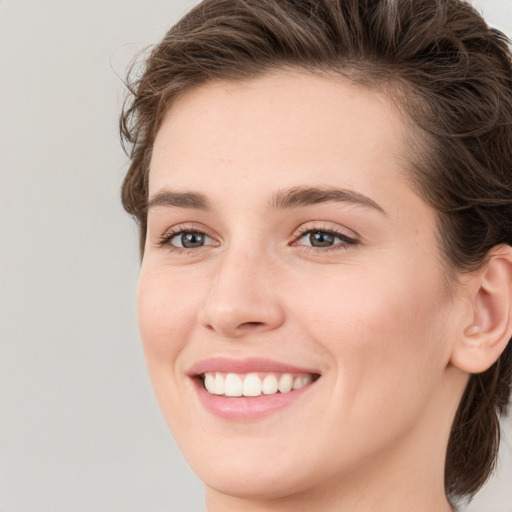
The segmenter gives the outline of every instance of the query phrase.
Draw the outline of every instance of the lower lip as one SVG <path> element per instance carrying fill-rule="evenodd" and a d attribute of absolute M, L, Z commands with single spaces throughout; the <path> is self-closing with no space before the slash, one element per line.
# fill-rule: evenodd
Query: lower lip
<path fill-rule="evenodd" d="M 200 379 L 194 379 L 197 393 L 200 401 L 204 408 L 211 413 L 222 418 L 232 420 L 251 420 L 260 418 L 266 416 L 282 409 L 296 402 L 313 387 L 316 381 L 299 389 L 284 393 L 277 393 L 269 395 L 262 395 L 258 397 L 228 397 L 221 395 L 210 394 L 204 387 Z"/>

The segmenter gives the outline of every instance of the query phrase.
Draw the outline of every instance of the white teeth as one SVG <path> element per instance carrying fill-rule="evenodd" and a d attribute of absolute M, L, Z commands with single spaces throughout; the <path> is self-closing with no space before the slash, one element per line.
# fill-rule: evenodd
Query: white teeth
<path fill-rule="evenodd" d="M 262 383 L 260 378 L 255 374 L 248 374 L 245 378 L 243 382 L 243 395 L 253 397 L 260 396 L 262 392 Z"/>
<path fill-rule="evenodd" d="M 230 373 L 226 376 L 225 383 L 224 393 L 226 396 L 237 397 L 242 396 L 243 392 L 242 381 L 240 377 L 236 374 Z"/>
<path fill-rule="evenodd" d="M 265 395 L 273 394 L 277 393 L 278 389 L 278 384 L 277 377 L 274 375 L 269 374 L 265 377 L 262 384 L 262 390 Z"/>
<path fill-rule="evenodd" d="M 308 376 L 299 377 L 295 378 L 293 385 L 293 389 L 299 389 L 303 387 L 312 382 L 312 378 L 309 374 Z"/>
<path fill-rule="evenodd" d="M 204 374 L 204 387 L 210 394 L 223 395 L 230 397 L 238 397 L 242 396 L 251 397 L 257 397 L 261 395 L 271 395 L 278 392 L 282 393 L 286 393 L 292 390 L 297 390 L 309 384 L 314 380 L 312 375 L 294 375 L 287 373 L 277 375 L 269 373 L 263 379 L 256 373 L 250 373 L 244 376 L 233 373 L 224 374 L 220 372 L 209 372 Z"/>
<path fill-rule="evenodd" d="M 205 374 L 204 383 L 206 389 L 209 393 L 214 394 L 216 389 L 215 382 L 215 375 L 212 373 L 207 373 L 209 374 Z"/>
<path fill-rule="evenodd" d="M 281 393 L 286 393 L 290 391 L 291 391 L 293 384 L 293 379 L 291 375 L 289 374 L 284 374 L 279 378 L 278 388 Z"/>
<path fill-rule="evenodd" d="M 214 394 L 218 395 L 222 395 L 224 394 L 225 384 L 224 377 L 221 373 L 216 373 L 215 376 L 215 381 Z"/>

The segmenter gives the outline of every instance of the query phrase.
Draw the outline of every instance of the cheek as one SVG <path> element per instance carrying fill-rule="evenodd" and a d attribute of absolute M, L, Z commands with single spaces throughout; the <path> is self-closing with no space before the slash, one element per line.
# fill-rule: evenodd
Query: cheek
<path fill-rule="evenodd" d="M 312 326 L 311 330 L 332 344 L 333 350 L 346 344 L 364 350 L 373 347 L 391 351 L 401 345 L 411 347 L 416 344 L 423 346 L 421 339 L 423 335 L 430 335 L 439 330 L 440 322 L 447 305 L 439 279 L 430 279 L 422 277 L 419 271 L 388 268 L 388 272 L 380 273 L 369 268 L 355 269 L 336 269 L 328 275 L 313 275 L 310 281 L 303 276 L 299 286 L 288 291 L 291 298 L 290 305 L 296 309 L 297 317 L 307 319 L 303 327 Z"/>
<path fill-rule="evenodd" d="M 147 368 L 154 392 L 163 414 L 164 418 L 172 432 L 176 432 L 179 426 L 186 431 L 193 427 L 190 419 L 194 415 L 186 413 L 188 405 L 182 403 L 179 384 L 179 366 L 180 356 L 190 337 L 190 333 L 194 327 L 197 295 L 192 286 L 185 294 L 174 277 L 167 272 L 142 269 L 137 292 L 137 315 Z M 175 414 L 177 410 L 181 411 L 180 415 Z"/>
<path fill-rule="evenodd" d="M 337 280 L 333 279 L 314 283 L 317 292 L 304 297 L 296 314 L 301 320 L 301 330 L 305 331 L 329 352 L 334 365 L 336 392 L 340 394 L 344 403 L 359 415 L 366 416 L 373 407 L 375 411 L 384 411 L 390 408 L 404 407 L 404 414 L 411 404 L 426 400 L 440 381 L 449 358 L 449 346 L 446 340 L 445 326 L 449 302 L 444 297 L 441 278 L 433 280 L 422 276 L 412 269 L 407 273 L 402 266 L 401 271 L 391 268 L 387 274 L 377 275 L 370 272 L 351 272 Z"/>
<path fill-rule="evenodd" d="M 187 342 L 187 334 L 194 324 L 197 296 L 193 286 L 184 291 L 182 286 L 168 272 L 148 271 L 142 269 L 137 292 L 137 313 L 140 332 L 145 353 L 150 372 L 156 368 L 158 363 L 168 365 L 173 363 Z"/>

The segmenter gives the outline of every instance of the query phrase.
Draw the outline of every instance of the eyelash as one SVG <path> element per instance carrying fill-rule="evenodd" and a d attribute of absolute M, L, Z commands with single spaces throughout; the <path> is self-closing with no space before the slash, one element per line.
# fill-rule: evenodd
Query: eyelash
<path fill-rule="evenodd" d="M 189 233 L 192 233 L 210 237 L 205 231 L 199 228 L 191 227 L 184 227 L 178 226 L 167 231 L 160 239 L 156 244 L 160 247 L 165 247 L 171 252 L 180 254 L 187 252 L 192 252 L 195 250 L 192 248 L 186 248 L 173 246 L 171 242 L 173 238 L 174 238 L 178 235 Z"/>
<path fill-rule="evenodd" d="M 352 246 L 356 246 L 359 242 L 355 239 L 333 228 L 307 227 L 299 229 L 294 236 L 294 241 L 290 244 L 296 246 L 298 241 L 308 234 L 316 232 L 324 233 L 340 239 L 342 243 L 338 243 L 331 246 L 321 248 L 319 247 L 304 245 L 300 245 L 304 250 L 317 253 L 324 253 L 336 250 L 346 250 Z M 186 248 L 173 246 L 171 242 L 177 235 L 181 235 L 187 233 L 192 233 L 205 236 L 211 238 L 206 231 L 199 228 L 187 227 L 181 227 L 179 226 L 166 232 L 156 244 L 160 247 L 165 247 L 171 252 L 179 254 L 194 252 L 195 248 Z"/>
<path fill-rule="evenodd" d="M 311 227 L 309 226 L 300 228 L 294 237 L 294 241 L 291 245 L 299 245 L 297 242 L 305 236 L 315 232 L 324 233 L 334 237 L 335 238 L 339 238 L 341 242 L 328 247 L 323 248 L 305 245 L 300 245 L 303 249 L 307 251 L 318 253 L 324 253 L 339 250 L 346 250 L 352 246 L 356 246 L 359 242 L 354 238 L 350 237 L 342 232 L 333 228 L 319 227 Z"/>

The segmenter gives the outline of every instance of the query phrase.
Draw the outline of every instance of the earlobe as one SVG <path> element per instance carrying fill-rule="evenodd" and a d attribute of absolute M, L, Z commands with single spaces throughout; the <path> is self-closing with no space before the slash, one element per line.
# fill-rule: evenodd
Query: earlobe
<path fill-rule="evenodd" d="M 470 281 L 472 317 L 470 324 L 462 327 L 459 338 L 454 345 L 451 359 L 451 363 L 456 367 L 468 373 L 480 373 L 485 371 L 495 363 L 507 345 L 512 335 L 512 246 L 498 246 L 491 251 L 488 261 L 485 266 L 474 273 Z"/>

